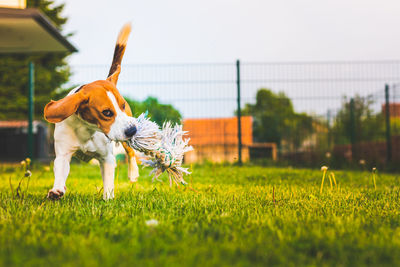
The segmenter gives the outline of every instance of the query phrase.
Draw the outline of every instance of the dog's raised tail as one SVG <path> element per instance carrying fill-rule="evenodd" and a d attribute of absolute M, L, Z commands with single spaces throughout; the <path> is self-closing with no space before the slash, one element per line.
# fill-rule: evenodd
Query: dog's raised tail
<path fill-rule="evenodd" d="M 131 25 L 130 23 L 126 23 L 121 30 L 118 36 L 114 52 L 113 59 L 109 72 L 108 77 L 114 73 L 118 68 L 118 66 L 122 64 L 121 63 L 125 50 L 131 29 Z"/>

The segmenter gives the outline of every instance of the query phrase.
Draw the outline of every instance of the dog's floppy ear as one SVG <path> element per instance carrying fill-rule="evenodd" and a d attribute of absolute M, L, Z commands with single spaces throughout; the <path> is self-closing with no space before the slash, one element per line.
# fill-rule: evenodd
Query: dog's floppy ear
<path fill-rule="evenodd" d="M 107 78 L 107 82 L 108 81 L 114 84 L 115 87 L 117 84 L 118 78 L 121 71 L 121 69 L 120 65 L 118 65 L 116 70 Z"/>
<path fill-rule="evenodd" d="M 52 100 L 45 106 L 44 111 L 44 118 L 49 122 L 53 123 L 57 123 L 62 121 L 70 116 L 77 111 L 81 103 L 87 101 L 88 97 L 81 92 L 77 92 L 64 98 L 57 101 Z"/>

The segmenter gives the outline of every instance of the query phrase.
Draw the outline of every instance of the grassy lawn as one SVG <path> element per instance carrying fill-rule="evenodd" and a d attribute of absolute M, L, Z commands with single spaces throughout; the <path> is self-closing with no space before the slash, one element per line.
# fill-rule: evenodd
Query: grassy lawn
<path fill-rule="evenodd" d="M 177 188 L 158 182 L 152 183 L 147 170 L 143 171 L 138 183 L 132 186 L 127 179 L 126 166 L 121 166 L 116 188 L 116 199 L 106 202 L 101 200 L 101 189 L 102 183 L 98 167 L 85 165 L 72 165 L 67 185 L 68 190 L 64 199 L 55 202 L 46 200 L 45 196 L 53 181 L 52 171 L 43 166 L 36 166 L 24 197 L 15 197 L 15 190 L 23 175 L 20 166 L 0 166 L 0 266 L 20 265 L 27 266 L 37 265 L 90 266 L 94 265 L 111 266 L 260 266 L 272 265 L 293 266 L 305 265 L 324 266 L 400 265 L 400 180 L 398 175 L 379 174 L 376 179 L 377 188 L 375 191 L 370 172 L 334 171 L 338 186 L 331 185 L 327 177 L 321 195 L 320 190 L 322 174 L 320 170 L 297 170 L 285 168 L 240 167 L 214 165 L 193 167 L 193 175 L 187 178 L 189 186 Z M 148 225 L 151 219 L 157 220 L 158 225 Z M 22 183 L 23 192 L 27 185 L 25 179 Z M 9 183 L 10 176 L 13 187 L 13 195 Z"/>

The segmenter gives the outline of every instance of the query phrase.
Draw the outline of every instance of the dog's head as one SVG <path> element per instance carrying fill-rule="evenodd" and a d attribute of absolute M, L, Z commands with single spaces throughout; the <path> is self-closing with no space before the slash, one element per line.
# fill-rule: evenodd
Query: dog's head
<path fill-rule="evenodd" d="M 136 120 L 131 116 L 132 114 L 128 104 L 118 91 L 116 85 L 120 71 L 119 65 L 117 70 L 105 80 L 101 80 L 90 83 L 83 86 L 78 89 L 73 93 L 58 101 L 52 101 L 45 106 L 44 112 L 44 116 L 46 120 L 52 123 L 57 123 L 62 121 L 74 114 L 78 115 L 81 119 L 85 121 L 90 125 L 103 132 L 110 139 L 116 141 L 124 141 L 129 139 L 137 132 L 136 124 Z"/>

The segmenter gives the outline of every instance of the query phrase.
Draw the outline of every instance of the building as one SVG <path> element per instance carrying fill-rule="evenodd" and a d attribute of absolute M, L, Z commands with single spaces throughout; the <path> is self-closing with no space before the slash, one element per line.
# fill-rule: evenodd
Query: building
<path fill-rule="evenodd" d="M 26 158 L 28 146 L 28 140 L 27 136 L 28 132 L 28 121 L 13 120 L 11 121 L 0 121 L 0 160 L 4 162 L 11 162 L 20 161 Z M 33 121 L 33 130 L 35 149 L 34 158 L 40 161 L 49 161 L 50 153 L 49 130 L 46 123 L 41 121 Z"/>
<path fill-rule="evenodd" d="M 395 118 L 400 118 L 400 103 L 389 103 L 389 111 L 390 117 Z M 383 104 L 382 107 L 382 113 L 385 114 L 386 114 L 386 104 Z"/>
<path fill-rule="evenodd" d="M 77 50 L 59 31 L 55 25 L 39 10 L 34 8 L 26 8 L 26 0 L 1 0 L 0 5 L 0 54 L 20 54 L 25 55 L 47 53 L 57 53 L 76 52 Z M 38 121 L 32 121 L 33 116 L 29 117 L 27 113 L 26 121 L 13 121 L 11 117 L 9 121 L 0 121 L 0 160 L 5 161 L 19 161 L 30 155 L 34 158 L 40 160 L 46 160 L 49 156 L 49 145 L 48 134 L 46 123 Z M 33 79 L 26 87 L 26 95 L 28 99 L 29 106 L 33 108 L 34 82 Z M 32 75 L 27 77 L 34 77 L 34 61 L 28 66 Z"/>

